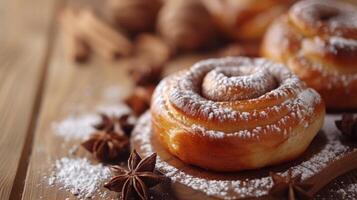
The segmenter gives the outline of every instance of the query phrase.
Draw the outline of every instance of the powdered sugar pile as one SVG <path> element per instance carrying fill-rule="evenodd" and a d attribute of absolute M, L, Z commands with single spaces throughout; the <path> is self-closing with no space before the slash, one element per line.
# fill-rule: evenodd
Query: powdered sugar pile
<path fill-rule="evenodd" d="M 100 121 L 100 117 L 98 115 L 90 114 L 89 115 L 77 116 L 70 116 L 58 123 L 54 123 L 52 126 L 55 131 L 55 134 L 62 137 L 67 141 L 74 139 L 83 139 L 88 137 L 94 130 L 92 126 Z"/>
<path fill-rule="evenodd" d="M 357 199 L 357 183 L 353 183 L 355 184 L 350 184 L 344 189 L 340 189 L 334 192 L 338 193 L 337 194 L 341 195 L 342 199 Z"/>
<path fill-rule="evenodd" d="M 103 93 L 102 91 L 102 96 L 105 101 L 108 102 L 118 102 L 122 99 L 124 94 L 120 91 L 123 91 L 123 88 L 119 85 L 113 85 L 104 89 Z"/>
<path fill-rule="evenodd" d="M 85 139 L 96 130 L 92 126 L 100 122 L 100 115 L 92 113 L 90 114 L 78 115 L 71 115 L 63 120 L 62 121 L 53 123 L 52 126 L 56 135 L 63 137 L 67 141 L 77 139 L 81 140 Z M 129 108 L 123 104 L 117 104 L 113 105 L 98 106 L 96 113 L 104 113 L 110 116 L 114 115 L 119 116 L 130 112 Z"/>
<path fill-rule="evenodd" d="M 86 158 L 80 158 L 74 159 L 65 157 L 60 159 L 55 162 L 55 169 L 52 175 L 48 179 L 48 183 L 52 186 L 55 184 L 61 185 L 61 188 L 67 190 L 78 197 L 80 199 L 91 198 L 97 195 L 102 198 L 106 196 L 106 193 L 100 193 L 99 189 L 102 187 L 103 182 L 107 180 L 110 176 L 110 170 L 106 167 L 101 164 L 92 165 Z"/>
<path fill-rule="evenodd" d="M 109 178 L 111 174 L 109 169 L 101 164 L 92 164 L 87 158 L 72 158 L 64 157 L 55 161 L 54 168 L 50 176 L 45 176 L 50 186 L 58 185 L 62 189 L 69 191 L 80 199 L 92 198 L 96 196 L 102 199 L 110 199 L 110 198 L 107 192 L 101 192 L 102 185 Z M 120 116 L 130 112 L 129 108 L 123 104 L 116 104 L 112 105 L 98 106 L 95 113 L 92 113 L 80 115 L 73 114 L 61 121 L 53 123 L 52 127 L 56 135 L 64 138 L 65 141 L 76 140 L 83 140 L 90 136 L 95 130 L 92 125 L 99 123 L 101 119 L 98 113 L 104 113 L 110 116 Z M 73 149 L 69 149 L 69 154 L 72 154 Z"/>
<path fill-rule="evenodd" d="M 184 170 L 184 166 L 181 170 L 162 160 L 158 154 L 156 168 L 174 181 L 183 184 L 191 188 L 202 192 L 208 195 L 226 199 L 232 199 L 248 197 L 258 197 L 267 194 L 272 185 L 272 179 L 268 176 L 257 178 L 253 178 L 241 180 L 212 180 L 191 175 Z M 337 159 L 345 153 L 354 150 L 349 147 L 342 144 L 336 134 L 332 134 L 333 131 L 337 131 L 335 127 L 333 127 L 333 122 L 337 117 L 328 116 L 323 129 L 326 133 L 327 142 L 318 153 L 315 154 L 307 160 L 292 167 L 293 175 L 301 174 L 304 181 L 319 172 L 327 166 L 329 162 Z M 135 146 L 134 147 L 146 156 L 150 154 L 154 151 L 151 142 L 151 125 L 150 114 L 146 113 L 139 119 L 138 124 L 132 133 Z M 286 174 L 288 171 L 282 171 L 281 174 Z"/>

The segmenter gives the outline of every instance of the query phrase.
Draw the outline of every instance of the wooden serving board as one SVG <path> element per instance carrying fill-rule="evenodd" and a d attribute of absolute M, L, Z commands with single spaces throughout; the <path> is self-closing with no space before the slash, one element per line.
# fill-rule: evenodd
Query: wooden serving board
<path fill-rule="evenodd" d="M 337 115 L 327 115 L 322 129 L 315 138 L 305 153 L 298 159 L 291 162 L 280 165 L 257 170 L 252 170 L 233 173 L 223 173 L 213 172 L 190 165 L 184 163 L 164 149 L 158 140 L 152 132 L 151 128 L 150 113 L 146 113 L 140 119 L 133 133 L 132 143 L 134 148 L 144 157 L 154 152 L 158 152 L 158 158 L 157 169 L 164 174 L 173 180 L 172 188 L 179 199 L 198 199 L 246 199 L 258 197 L 264 199 L 269 198 L 267 195 L 269 190 L 272 186 L 272 181 L 269 176 L 269 172 L 273 172 L 286 173 L 288 169 L 293 169 L 293 175 L 302 174 L 302 179 L 305 181 L 316 179 L 317 175 L 325 169 L 327 165 L 341 159 L 346 155 L 353 151 L 357 150 L 357 145 L 344 140 L 340 135 L 333 122 L 341 116 Z"/>

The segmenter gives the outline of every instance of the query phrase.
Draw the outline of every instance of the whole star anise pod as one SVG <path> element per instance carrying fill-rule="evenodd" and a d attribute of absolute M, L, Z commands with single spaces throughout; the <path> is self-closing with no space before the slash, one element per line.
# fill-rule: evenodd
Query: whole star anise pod
<path fill-rule="evenodd" d="M 154 86 L 142 87 L 141 88 L 140 86 L 135 88 L 131 96 L 130 96 L 124 100 L 127 105 L 132 109 L 136 116 L 139 116 L 146 111 L 150 107 L 151 97 L 155 87 Z"/>
<path fill-rule="evenodd" d="M 296 200 L 297 199 L 301 200 L 308 199 L 312 199 L 312 196 L 306 191 L 312 187 L 312 185 L 310 184 L 306 184 L 301 182 L 301 174 L 297 175 L 298 176 L 293 177 L 291 168 L 290 170 L 289 168 L 288 174 L 285 176 L 280 175 L 276 173 L 270 173 L 271 178 L 272 176 L 273 182 L 273 187 L 270 189 L 269 194 L 280 199 Z"/>
<path fill-rule="evenodd" d="M 354 114 L 343 114 L 341 120 L 336 120 L 335 123 L 337 127 L 341 132 L 344 136 L 352 140 L 357 141 L 357 116 L 355 119 L 353 115 Z"/>
<path fill-rule="evenodd" d="M 83 147 L 94 155 L 94 157 L 100 161 L 105 162 L 109 162 L 117 160 L 121 157 L 127 155 L 130 147 L 129 138 L 125 135 L 123 133 L 121 134 L 114 132 L 98 131 L 90 136 L 90 138 L 84 142 L 82 144 Z"/>
<path fill-rule="evenodd" d="M 164 181 L 165 177 L 161 175 L 154 173 L 156 161 L 156 152 L 146 158 L 142 159 L 135 150 L 131 154 L 128 161 L 128 169 L 125 169 L 120 166 L 114 166 L 111 168 L 115 175 L 109 182 L 103 186 L 112 191 L 121 192 L 121 200 L 127 200 L 131 196 L 135 196 L 142 200 L 149 200 L 149 188 L 150 188 Z"/>
<path fill-rule="evenodd" d="M 125 114 L 119 117 L 115 116 L 109 116 L 105 114 L 101 113 L 103 114 L 100 114 L 101 118 L 101 122 L 95 125 L 94 124 L 94 128 L 101 131 L 110 132 L 115 132 L 120 134 L 123 132 L 127 135 L 129 136 L 130 135 L 133 128 L 134 128 L 134 124 L 128 119 L 131 117 L 129 114 Z"/>
<path fill-rule="evenodd" d="M 138 62 L 133 64 L 129 71 L 129 74 L 134 82 L 136 86 L 146 86 L 157 85 L 160 81 L 162 77 L 163 67 L 159 65 L 150 64 L 147 60 L 146 62 L 142 61 L 143 62 Z"/>

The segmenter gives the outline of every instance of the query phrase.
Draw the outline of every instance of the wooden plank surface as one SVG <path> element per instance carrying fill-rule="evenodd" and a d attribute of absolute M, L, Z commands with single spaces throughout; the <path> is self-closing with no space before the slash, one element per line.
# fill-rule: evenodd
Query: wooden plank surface
<path fill-rule="evenodd" d="M 17 199 L 20 197 L 31 147 L 32 134 L 31 130 L 35 122 L 35 117 L 40 98 L 39 95 L 45 69 L 44 61 L 46 60 L 48 47 L 49 47 L 48 40 L 52 15 L 55 7 L 55 0 L 39 0 L 35 1 L 23 0 L 4 0 L 0 2 L 0 111 L 0 125 L 1 129 L 0 138 L 0 199 L 4 200 L 9 199 Z"/>
<path fill-rule="evenodd" d="M 34 145 L 25 185 L 23 199 L 58 199 L 73 198 L 72 194 L 60 189 L 61 185 L 49 186 L 47 176 L 49 171 L 56 160 L 70 155 L 68 150 L 79 145 L 81 140 L 76 140 L 66 141 L 62 138 L 56 135 L 52 125 L 56 122 L 59 122 L 69 116 L 74 115 L 78 116 L 90 113 L 96 113 L 96 109 L 101 106 L 117 105 L 121 97 L 128 95 L 132 89 L 133 84 L 130 80 L 127 73 L 129 60 L 124 59 L 117 62 L 106 62 L 101 59 L 96 58 L 92 59 L 90 63 L 83 66 L 79 66 L 72 63 L 65 57 L 66 52 L 62 45 L 61 39 L 57 41 L 53 57 L 50 62 L 49 68 L 48 79 L 44 93 L 44 98 L 39 119 L 38 127 L 35 133 Z M 187 67 L 201 57 L 199 56 L 187 56 L 170 63 L 170 69 L 176 70 L 185 66 Z M 83 157 L 92 158 L 81 147 L 77 153 L 77 158 Z M 107 97 L 111 96 L 109 90 L 115 90 L 120 94 L 120 98 Z"/>
<path fill-rule="evenodd" d="M 61 39 L 61 35 L 57 35 L 59 38 L 54 45 L 54 50 L 51 54 L 46 75 L 46 82 L 42 97 L 39 116 L 38 116 L 36 129 L 34 135 L 32 152 L 26 178 L 22 199 L 77 199 L 69 192 L 64 190 L 61 185 L 49 186 L 48 177 L 50 172 L 53 168 L 55 161 L 64 157 L 71 157 L 71 149 L 76 149 L 80 143 L 80 139 L 68 141 L 57 135 L 54 129 L 54 124 L 62 121 L 71 116 L 79 116 L 87 114 L 93 114 L 97 112 L 97 108 L 104 105 L 117 105 L 120 99 L 129 94 L 132 89 L 133 84 L 129 79 L 127 74 L 128 60 L 125 59 L 117 62 L 109 62 L 96 57 L 91 59 L 90 63 L 80 66 L 74 64 L 67 59 L 66 54 L 66 50 Z M 204 57 L 198 55 L 189 55 L 176 59 L 168 64 L 168 73 L 190 66 L 191 63 Z M 95 164 L 90 155 L 80 147 L 75 156 L 77 158 L 85 157 Z M 48 1 L 40 0 L 43 6 L 51 6 L 55 0 Z M 110 193 L 105 199 L 117 198 L 116 194 Z M 0 20 L 3 19 L 2 13 L 4 6 L 0 6 Z M 35 70 L 23 71 L 27 74 L 33 74 Z M 35 79 L 38 84 L 42 81 L 40 76 Z M 0 73 L 1 82 L 4 74 Z M 0 90 L 0 97 L 4 96 Z M 188 199 L 193 194 L 188 194 Z M 22 144 L 26 140 L 22 138 Z M 33 119 L 37 119 L 35 115 Z M 98 197 L 95 199 L 102 199 Z"/>
<path fill-rule="evenodd" d="M 77 113 L 94 111 L 95 107 L 102 103 L 103 91 L 109 87 L 115 87 L 120 85 L 121 93 L 124 94 L 128 92 L 131 84 L 125 74 L 124 64 L 118 63 L 112 64 L 96 62 L 94 58 L 91 63 L 85 66 L 76 66 L 67 59 L 60 40 L 56 44 L 53 58 L 50 62 L 46 87 L 44 93 L 44 98 L 39 119 L 39 123 L 35 133 L 34 146 L 34 150 L 31 159 L 26 180 L 23 199 L 64 199 L 72 195 L 59 189 L 59 187 L 50 187 L 44 176 L 52 166 L 55 160 L 68 155 L 67 149 L 75 145 L 80 143 L 80 141 L 65 142 L 61 137 L 56 136 L 52 128 L 52 124 L 61 120 L 72 114 Z"/>

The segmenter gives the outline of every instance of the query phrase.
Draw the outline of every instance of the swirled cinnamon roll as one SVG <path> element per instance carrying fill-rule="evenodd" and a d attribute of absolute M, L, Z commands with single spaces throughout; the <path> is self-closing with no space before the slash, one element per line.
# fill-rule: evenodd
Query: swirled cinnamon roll
<path fill-rule="evenodd" d="M 241 57 L 214 59 L 199 62 L 189 69 L 170 76 L 161 81 L 154 93 L 151 106 L 152 124 L 155 136 L 159 138 L 165 148 L 184 162 L 212 170 L 223 171 L 234 171 L 246 169 L 254 169 L 276 164 L 296 158 L 304 152 L 322 125 L 325 113 L 324 104 L 318 93 L 314 90 L 308 87 L 285 67 L 263 59 L 253 59 Z"/>
<path fill-rule="evenodd" d="M 313 1 L 302 1 L 296 4 L 290 9 L 288 13 L 275 21 L 267 32 L 264 39 L 262 47 L 262 54 L 267 58 L 284 63 L 295 73 L 311 87 L 317 90 L 321 95 L 325 101 L 328 108 L 335 109 L 340 109 L 357 108 L 357 8 L 356 6 L 337 1 L 323 0 L 315 0 Z"/>
<path fill-rule="evenodd" d="M 224 0 L 203 0 L 208 9 L 212 14 L 214 18 L 215 22 L 220 30 L 234 39 L 239 40 L 259 40 L 263 37 L 264 33 L 272 21 L 277 17 L 284 13 L 295 0 Z"/>

